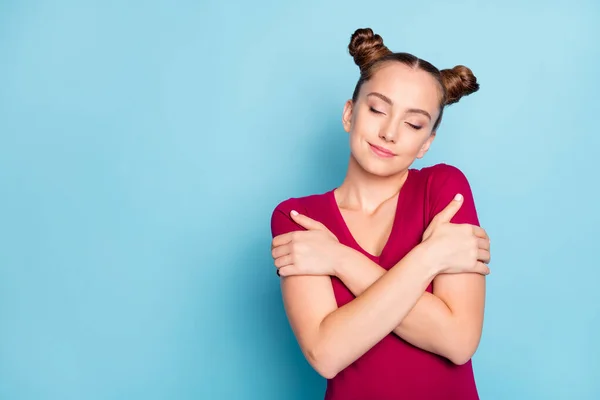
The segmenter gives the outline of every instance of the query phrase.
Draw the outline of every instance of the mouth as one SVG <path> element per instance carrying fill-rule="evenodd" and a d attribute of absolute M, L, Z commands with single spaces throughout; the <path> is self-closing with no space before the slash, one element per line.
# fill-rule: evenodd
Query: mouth
<path fill-rule="evenodd" d="M 393 157 L 397 154 L 395 154 L 389 150 L 379 146 L 369 143 L 369 145 L 372 151 L 377 155 L 381 157 L 388 158 Z"/>

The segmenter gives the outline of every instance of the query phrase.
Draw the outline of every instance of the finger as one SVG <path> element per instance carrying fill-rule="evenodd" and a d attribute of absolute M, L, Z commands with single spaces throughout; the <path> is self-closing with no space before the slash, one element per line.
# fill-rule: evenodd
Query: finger
<path fill-rule="evenodd" d="M 481 249 L 480 250 L 479 248 L 477 257 L 478 261 L 482 262 L 488 265 L 491 259 L 491 255 L 489 251 Z"/>
<path fill-rule="evenodd" d="M 272 241 L 272 248 L 273 248 L 287 244 L 291 242 L 293 237 L 293 235 L 297 233 L 296 231 L 292 231 L 292 232 L 285 233 L 274 237 Z"/>
<path fill-rule="evenodd" d="M 484 250 L 490 251 L 490 245 L 489 240 L 480 238 L 477 239 L 478 244 L 478 248 Z"/>
<path fill-rule="evenodd" d="M 291 246 L 290 244 L 286 244 L 284 245 L 278 246 L 273 248 L 272 251 L 272 258 L 275 259 L 291 253 Z"/>
<path fill-rule="evenodd" d="M 275 267 L 279 269 L 293 264 L 293 262 L 292 255 L 288 254 L 275 259 L 274 262 Z"/>
<path fill-rule="evenodd" d="M 489 238 L 486 231 L 481 227 L 476 225 L 472 225 L 473 229 L 473 233 L 476 237 L 485 239 L 489 239 Z"/>
<path fill-rule="evenodd" d="M 475 268 L 475 272 L 485 276 L 485 275 L 489 275 L 491 271 L 490 270 L 488 266 L 484 263 L 482 262 L 478 262 Z"/>
<path fill-rule="evenodd" d="M 464 198 L 461 194 L 457 194 L 449 204 L 441 211 L 434 217 L 441 222 L 450 222 L 451 220 L 462 206 Z"/>
<path fill-rule="evenodd" d="M 286 277 L 296 275 L 301 275 L 297 269 L 293 264 L 286 266 L 278 269 L 278 275 L 281 277 Z"/>
<path fill-rule="evenodd" d="M 290 214 L 293 220 L 300 225 L 306 229 L 311 230 L 320 230 L 327 229 L 321 223 L 295 211 L 296 210 L 292 210 Z"/>

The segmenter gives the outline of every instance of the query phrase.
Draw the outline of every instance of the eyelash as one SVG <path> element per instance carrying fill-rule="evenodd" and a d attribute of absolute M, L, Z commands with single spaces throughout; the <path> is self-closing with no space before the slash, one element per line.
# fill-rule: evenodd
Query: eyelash
<path fill-rule="evenodd" d="M 420 130 L 422 127 L 423 126 L 412 125 L 414 124 L 407 123 L 407 125 L 408 125 L 412 128 L 416 130 Z"/>
<path fill-rule="evenodd" d="M 419 126 L 411 124 L 407 122 L 406 124 L 410 126 L 412 128 L 416 130 L 418 130 L 422 129 L 422 126 Z M 376 114 L 384 115 L 382 114 L 385 114 L 377 110 L 372 107 L 370 107 L 370 111 Z"/>

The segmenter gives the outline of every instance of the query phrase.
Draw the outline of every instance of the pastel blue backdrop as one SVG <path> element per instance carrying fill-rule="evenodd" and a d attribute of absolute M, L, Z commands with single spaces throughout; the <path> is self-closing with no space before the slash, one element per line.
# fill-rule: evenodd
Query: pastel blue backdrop
<path fill-rule="evenodd" d="M 598 164 L 600 100 L 600 3 L 593 1 L 457 1 L 217 2 L 19 1 L 2 0 L 0 12 L 0 399 L 62 399 L 322 399 L 325 383 L 304 361 L 287 324 L 271 259 L 269 218 L 275 205 L 286 198 L 325 191 L 341 182 L 348 157 L 347 139 L 340 123 L 343 102 L 350 97 L 359 72 L 346 50 L 351 33 L 358 27 L 373 27 L 393 50 L 412 52 L 444 69 L 461 63 L 473 68 L 482 90 L 448 109 L 434 146 L 419 166 L 445 161 L 461 168 L 471 181 L 482 223 L 492 237 L 493 255 L 483 340 L 473 362 L 482 399 L 600 399 L 600 309 L 598 246 Z"/>

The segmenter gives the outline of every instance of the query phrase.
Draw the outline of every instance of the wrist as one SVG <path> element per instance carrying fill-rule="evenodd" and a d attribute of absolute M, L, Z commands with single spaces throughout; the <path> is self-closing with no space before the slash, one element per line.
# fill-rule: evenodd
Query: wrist
<path fill-rule="evenodd" d="M 340 243 L 337 246 L 337 253 L 335 258 L 336 262 L 334 264 L 333 272 L 335 276 L 339 278 L 344 275 L 345 268 L 349 265 L 351 265 L 354 263 L 352 261 L 355 254 L 354 250 Z"/>
<path fill-rule="evenodd" d="M 435 249 L 431 245 L 428 241 L 423 242 L 414 248 L 411 252 L 428 274 L 432 278 L 441 273 L 443 273 L 445 267 L 442 261 L 436 255 Z"/>

